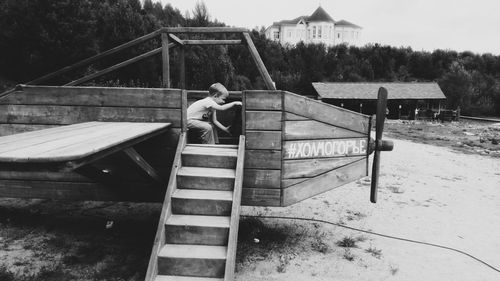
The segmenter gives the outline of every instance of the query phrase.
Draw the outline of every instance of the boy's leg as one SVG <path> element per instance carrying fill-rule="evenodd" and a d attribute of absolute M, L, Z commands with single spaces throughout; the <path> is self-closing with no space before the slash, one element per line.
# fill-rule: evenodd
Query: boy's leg
<path fill-rule="evenodd" d="M 198 120 L 188 120 L 188 127 L 189 131 L 199 139 L 200 139 L 201 143 L 206 144 L 215 144 L 213 129 L 210 123 Z"/>
<path fill-rule="evenodd" d="M 211 123 L 210 123 L 212 127 L 212 131 L 215 145 L 216 144 L 219 144 L 219 139 L 217 129 L 215 125 Z"/>

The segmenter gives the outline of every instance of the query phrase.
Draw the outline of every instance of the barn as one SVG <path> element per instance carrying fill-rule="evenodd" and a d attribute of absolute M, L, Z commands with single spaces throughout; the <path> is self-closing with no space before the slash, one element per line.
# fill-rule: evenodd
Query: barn
<path fill-rule="evenodd" d="M 365 114 L 375 114 L 376 106 L 377 92 L 380 87 L 385 87 L 388 92 L 388 108 L 389 112 L 388 117 L 392 119 L 415 119 L 416 111 L 419 118 L 432 118 L 436 113 L 440 112 L 445 103 L 446 97 L 437 83 L 433 82 L 313 82 L 313 86 L 317 93 L 319 99 L 326 103 L 342 107 Z"/>

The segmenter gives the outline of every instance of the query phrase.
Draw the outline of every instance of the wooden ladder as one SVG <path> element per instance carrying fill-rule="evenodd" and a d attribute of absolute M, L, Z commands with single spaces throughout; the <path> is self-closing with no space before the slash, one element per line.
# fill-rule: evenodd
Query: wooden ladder
<path fill-rule="evenodd" d="M 186 144 L 186 136 L 184 132 L 180 137 L 155 240 L 145 280 L 150 281 L 191 280 L 234 280 L 234 271 L 242 184 L 245 140 L 245 136 L 240 136 L 239 145 L 214 145 Z"/>

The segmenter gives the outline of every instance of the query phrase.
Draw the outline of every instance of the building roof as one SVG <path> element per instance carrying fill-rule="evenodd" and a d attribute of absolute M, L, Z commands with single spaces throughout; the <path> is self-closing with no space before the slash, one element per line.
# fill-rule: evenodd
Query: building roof
<path fill-rule="evenodd" d="M 300 16 L 291 20 L 282 20 L 278 22 L 274 22 L 272 26 L 287 25 L 294 25 L 296 24 L 302 19 L 307 22 L 311 22 L 313 21 L 318 22 L 318 21 L 335 23 L 335 22 L 331 16 L 320 6 L 315 10 L 311 16 Z"/>
<path fill-rule="evenodd" d="M 343 20 L 342 20 L 335 22 L 335 25 L 338 26 L 345 26 L 357 28 L 361 28 L 361 27 L 350 22 Z"/>
<path fill-rule="evenodd" d="M 319 82 L 313 82 L 313 86 L 321 99 L 365 99 L 363 100 L 377 99 L 378 89 L 381 87 L 385 87 L 388 92 L 388 99 L 447 99 L 436 82 L 427 83 L 417 83 L 413 82 L 405 83 L 404 82 L 370 83 L 360 82 L 362 83 L 339 83 L 331 82 L 327 83 Z"/>
<path fill-rule="evenodd" d="M 309 22 L 316 21 L 330 22 L 334 23 L 335 22 L 329 14 L 320 6 L 319 6 L 313 14 L 307 19 Z"/>
<path fill-rule="evenodd" d="M 278 25 L 291 24 L 295 25 L 296 24 L 302 19 L 304 19 L 306 22 L 308 18 L 308 16 L 301 16 L 291 20 L 283 20 L 278 22 L 274 22 L 273 25 Z"/>

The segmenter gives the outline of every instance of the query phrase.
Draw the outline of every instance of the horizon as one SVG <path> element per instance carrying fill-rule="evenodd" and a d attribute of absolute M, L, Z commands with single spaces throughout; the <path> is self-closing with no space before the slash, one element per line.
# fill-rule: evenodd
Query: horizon
<path fill-rule="evenodd" d="M 245 0 L 155 0 L 152 2 L 161 2 L 164 7 L 168 2 L 185 16 L 187 11 L 191 15 L 197 2 L 205 2 L 211 21 L 216 20 L 229 26 L 241 27 L 251 29 L 267 27 L 278 21 L 291 19 L 301 16 L 310 15 L 320 6 L 336 21 L 345 20 L 362 27 L 361 43 L 356 46 L 364 46 L 368 44 L 388 45 L 394 47 L 409 47 L 413 50 L 431 52 L 438 50 L 462 52 L 468 51 L 478 54 L 490 53 L 496 56 L 500 55 L 500 38 L 499 33 L 495 28 L 500 25 L 500 17 L 496 17 L 491 11 L 500 11 L 500 1 L 479 0 L 475 2 L 446 0 L 437 1 L 423 0 L 381 0 L 377 1 L 369 0 L 356 0 L 345 2 L 336 0 L 315 2 L 276 0 L 271 1 L 255 0 L 251 1 Z M 286 10 L 280 10 L 285 4 Z"/>

